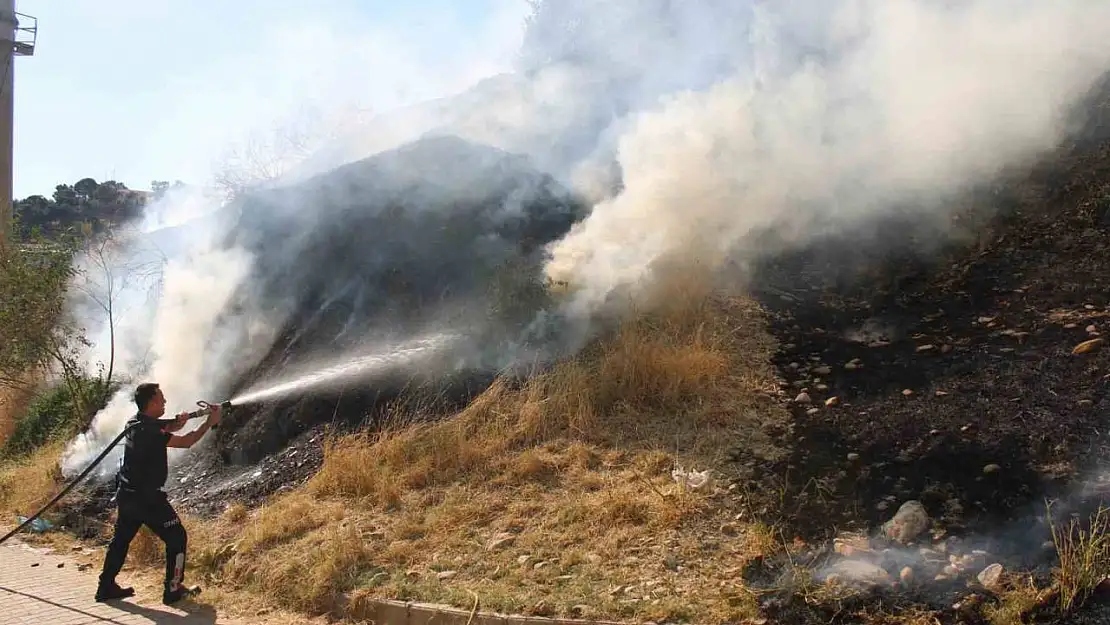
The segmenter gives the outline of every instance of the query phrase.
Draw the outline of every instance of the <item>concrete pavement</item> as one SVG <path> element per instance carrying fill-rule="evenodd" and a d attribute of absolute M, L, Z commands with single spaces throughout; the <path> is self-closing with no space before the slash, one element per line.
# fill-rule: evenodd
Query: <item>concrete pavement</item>
<path fill-rule="evenodd" d="M 105 604 L 94 602 L 94 596 L 97 582 L 96 571 L 79 571 L 74 563 L 58 556 L 13 540 L 0 546 L 0 624 L 23 625 L 37 624 L 70 625 L 103 624 L 130 625 L 156 624 L 193 625 L 238 625 L 237 621 L 220 619 L 211 607 L 183 601 L 180 608 L 161 605 L 159 596 L 143 597 L 141 590 L 135 597 Z"/>

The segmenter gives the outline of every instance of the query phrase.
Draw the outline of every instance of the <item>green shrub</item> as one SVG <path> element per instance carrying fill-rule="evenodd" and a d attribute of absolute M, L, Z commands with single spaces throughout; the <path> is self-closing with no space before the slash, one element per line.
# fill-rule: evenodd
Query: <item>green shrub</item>
<path fill-rule="evenodd" d="M 58 383 L 42 392 L 32 401 L 23 417 L 18 420 L 12 434 L 0 449 L 0 459 L 11 459 L 24 456 L 52 440 L 71 438 L 88 426 L 92 417 L 103 407 L 110 394 L 104 382 L 98 379 L 81 379 L 73 382 L 86 399 L 84 403 L 87 407 L 85 411 L 78 410 L 70 385 Z"/>

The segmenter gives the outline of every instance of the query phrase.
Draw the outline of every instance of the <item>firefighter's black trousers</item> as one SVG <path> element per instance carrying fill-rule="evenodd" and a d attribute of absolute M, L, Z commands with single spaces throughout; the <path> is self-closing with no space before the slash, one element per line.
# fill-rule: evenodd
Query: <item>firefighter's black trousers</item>
<path fill-rule="evenodd" d="M 114 582 L 124 563 L 131 543 L 141 526 L 145 525 L 165 543 L 166 562 L 165 577 L 166 588 L 172 590 L 183 584 L 187 538 L 186 531 L 164 492 L 158 491 L 143 493 L 120 489 L 117 495 L 118 513 L 113 538 L 107 550 L 103 570 L 100 577 L 101 584 L 109 584 Z"/>

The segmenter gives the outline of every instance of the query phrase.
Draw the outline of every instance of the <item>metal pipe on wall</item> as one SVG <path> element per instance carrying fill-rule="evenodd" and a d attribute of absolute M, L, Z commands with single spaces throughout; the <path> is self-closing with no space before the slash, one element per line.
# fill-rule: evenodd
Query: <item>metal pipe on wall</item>
<path fill-rule="evenodd" d="M 13 198 L 14 102 L 13 94 L 14 78 L 14 59 L 18 21 L 15 11 L 15 0 L 0 0 L 0 254 L 4 253 L 9 241 L 11 227 Z"/>

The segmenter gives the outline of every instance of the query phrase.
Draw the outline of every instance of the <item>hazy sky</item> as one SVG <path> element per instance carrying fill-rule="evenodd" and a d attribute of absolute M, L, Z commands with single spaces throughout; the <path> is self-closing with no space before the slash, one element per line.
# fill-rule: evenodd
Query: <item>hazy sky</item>
<path fill-rule="evenodd" d="M 17 0 L 17 11 L 39 18 L 36 56 L 16 59 L 14 189 L 16 199 L 37 193 L 49 195 L 57 183 L 71 183 L 83 177 L 120 180 L 132 188 L 148 188 L 152 179 L 202 181 L 227 143 L 253 130 L 267 131 L 302 107 L 344 105 L 379 111 L 462 90 L 480 78 L 506 70 L 518 45 L 527 3 L 522 0 Z"/>

